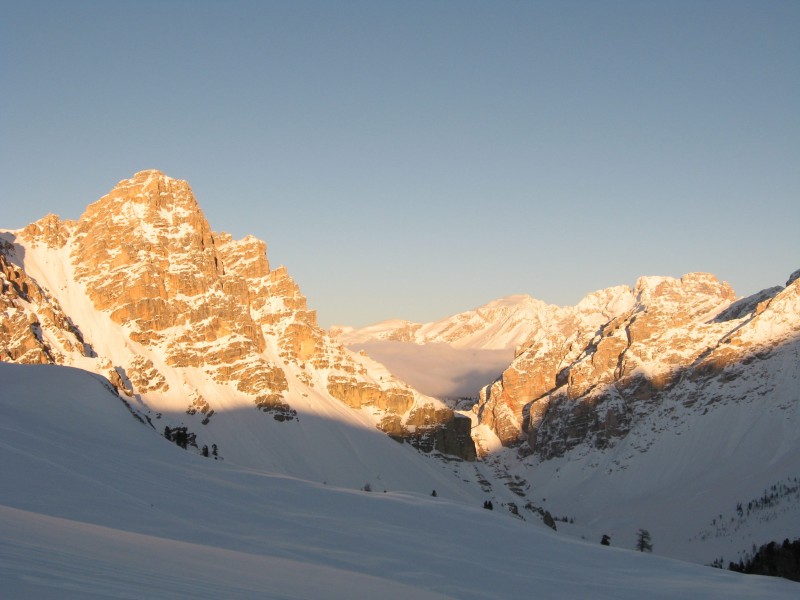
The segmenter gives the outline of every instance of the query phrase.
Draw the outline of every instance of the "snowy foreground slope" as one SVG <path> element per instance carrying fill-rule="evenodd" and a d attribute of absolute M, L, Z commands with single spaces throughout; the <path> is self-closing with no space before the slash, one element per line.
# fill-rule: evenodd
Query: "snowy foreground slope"
<path fill-rule="evenodd" d="M 446 497 L 401 491 L 369 493 L 333 487 L 201 457 L 169 443 L 153 429 L 135 419 L 102 378 L 75 368 L 0 364 L 0 594 L 4 598 L 394 598 L 600 598 L 797 598 L 797 584 L 783 580 L 744 575 L 563 538 L 537 523 L 523 522 L 502 511 L 488 511 Z"/>

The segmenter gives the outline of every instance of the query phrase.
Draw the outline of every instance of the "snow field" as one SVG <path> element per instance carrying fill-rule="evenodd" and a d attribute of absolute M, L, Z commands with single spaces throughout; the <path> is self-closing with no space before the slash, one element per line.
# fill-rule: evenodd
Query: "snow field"
<path fill-rule="evenodd" d="M 742 575 L 567 539 L 539 525 L 448 497 L 441 489 L 436 498 L 419 491 L 364 492 L 339 488 L 205 458 L 167 442 L 158 432 L 136 420 L 96 375 L 65 367 L 0 364 L 0 574 L 3 598 L 179 598 L 426 598 L 493 599 L 534 595 L 538 598 L 796 598 L 797 584 L 781 580 Z"/>

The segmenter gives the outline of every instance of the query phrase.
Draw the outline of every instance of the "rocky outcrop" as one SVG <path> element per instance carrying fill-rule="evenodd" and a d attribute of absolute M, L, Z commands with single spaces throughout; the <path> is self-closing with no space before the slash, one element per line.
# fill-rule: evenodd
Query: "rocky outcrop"
<path fill-rule="evenodd" d="M 443 454 L 457 456 L 463 459 L 471 461 L 476 459 L 476 448 L 471 436 L 471 419 L 457 414 L 451 409 L 444 407 L 437 408 L 432 405 L 423 405 L 413 411 L 405 422 L 395 415 L 385 417 L 379 425 L 379 428 L 398 441 L 407 441 L 417 448 L 424 452 L 438 451 Z"/>
<path fill-rule="evenodd" d="M 679 279 L 664 277 L 642 277 L 631 292 L 632 303 L 628 309 L 599 324 L 590 320 L 576 321 L 572 332 L 567 328 L 548 332 L 523 349 L 498 381 L 484 389 L 475 409 L 480 422 L 491 427 L 505 445 L 521 445 L 521 450 L 546 458 L 559 456 L 582 443 L 602 449 L 626 435 L 635 422 L 658 408 L 681 381 L 708 378 L 726 372 L 726 377 L 735 377 L 736 368 L 753 357 L 797 337 L 800 326 L 797 281 L 785 289 L 773 289 L 750 300 L 738 301 L 729 285 L 706 273 L 691 273 Z M 681 402 L 690 405 L 700 400 L 698 392 L 681 394 Z"/>
<path fill-rule="evenodd" d="M 259 407 L 284 405 L 278 398 L 287 388 L 281 369 L 262 357 L 266 345 L 263 332 L 250 313 L 247 278 L 268 277 L 269 267 L 264 253 L 265 245 L 250 237 L 237 243 L 224 234 L 218 244 L 187 183 L 169 178 L 156 171 L 144 171 L 122 182 L 108 194 L 90 206 L 72 227 L 71 256 L 76 278 L 91 299 L 95 309 L 107 313 L 113 321 L 125 327 L 133 342 L 163 350 L 167 365 L 176 368 L 205 368 L 214 379 L 221 382 L 234 382 L 239 390 L 255 396 Z M 63 231 L 55 223 L 49 222 L 44 231 Z"/>
<path fill-rule="evenodd" d="M 30 364 L 45 364 L 60 361 L 68 353 L 87 354 L 91 351 L 84 343 L 81 333 L 64 313 L 57 302 L 19 267 L 9 261 L 5 255 L 0 253 L 0 329 L 0 360 Z M 7 242 L 3 242 L 5 252 L 12 253 L 12 246 Z"/>
<path fill-rule="evenodd" d="M 414 396 L 409 390 L 398 388 L 390 388 L 384 389 L 374 383 L 360 381 L 352 376 L 333 375 L 329 378 L 327 389 L 333 397 L 353 408 L 360 408 L 366 406 L 372 406 L 400 416 L 409 411 L 414 404 Z"/>
<path fill-rule="evenodd" d="M 55 249 L 62 248 L 67 242 L 71 234 L 71 227 L 74 223 L 64 223 L 57 215 L 49 214 L 40 220 L 25 227 L 22 235 L 34 245 L 43 245 L 48 248 Z"/>
<path fill-rule="evenodd" d="M 633 305 L 633 292 L 626 286 L 618 286 L 590 294 L 574 307 L 562 307 L 552 313 L 552 320 L 529 332 L 526 339 L 517 346 L 515 360 L 502 374 L 497 382 L 481 390 L 479 402 L 475 408 L 479 421 L 493 429 L 504 445 L 511 445 L 518 443 L 522 436 L 525 421 L 529 416 L 531 400 L 542 397 L 561 386 L 568 375 L 565 366 L 575 360 L 590 343 L 604 323 L 612 323 Z M 612 342 L 606 342 L 597 354 L 597 364 L 611 360 L 609 354 L 613 355 Z M 579 380 L 573 378 L 573 389 L 579 385 Z M 589 369 L 597 368 L 595 364 L 589 364 Z M 534 413 L 542 413 L 542 405 Z"/>

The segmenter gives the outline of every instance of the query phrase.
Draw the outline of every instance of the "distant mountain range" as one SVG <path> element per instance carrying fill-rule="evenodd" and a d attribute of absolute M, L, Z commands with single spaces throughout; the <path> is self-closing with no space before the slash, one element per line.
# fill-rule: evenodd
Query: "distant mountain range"
<path fill-rule="evenodd" d="M 426 324 L 394 319 L 384 321 L 359 329 L 346 326 L 332 326 L 330 333 L 345 344 L 349 345 L 373 341 L 387 341 L 408 342 L 417 344 L 446 343 L 455 348 L 493 350 L 513 348 L 535 331 L 548 328 L 554 322 L 560 319 L 564 310 L 526 295 L 515 295 L 493 301 L 481 307 Z"/>
<path fill-rule="evenodd" d="M 470 311 L 425 324 L 399 320 L 388 320 L 361 328 L 331 326 L 330 334 L 349 348 L 364 352 L 383 363 L 394 373 L 427 394 L 439 397 L 477 397 L 480 389 L 498 376 L 512 360 L 518 347 L 553 332 L 569 331 L 577 323 L 599 323 L 622 310 L 629 299 L 624 292 L 629 288 L 623 286 L 589 294 L 575 307 L 561 307 L 543 302 L 526 295 L 516 295 L 496 300 Z"/>
<path fill-rule="evenodd" d="M 597 541 L 604 535 L 630 549 L 638 528 L 650 529 L 657 553 L 708 563 L 715 559 L 736 560 L 755 545 L 800 535 L 800 335 L 800 270 L 785 283 L 745 299 L 710 274 L 690 273 L 681 278 L 641 277 L 633 287 L 617 286 L 591 293 L 574 307 L 556 307 L 524 295 L 508 297 L 431 324 L 389 321 L 360 329 L 339 326 L 323 332 L 288 270 L 268 264 L 265 243 L 250 236 L 238 241 L 210 229 L 187 183 L 147 170 L 122 181 L 74 222 L 49 215 L 21 230 L 0 232 L 0 362 L 76 367 L 100 377 L 139 421 L 159 434 L 154 440 L 188 441 L 194 452 L 213 447 L 224 462 L 353 489 L 437 491 L 456 501 L 476 504 L 486 499 L 521 518 L 555 517 L 560 532 Z"/>

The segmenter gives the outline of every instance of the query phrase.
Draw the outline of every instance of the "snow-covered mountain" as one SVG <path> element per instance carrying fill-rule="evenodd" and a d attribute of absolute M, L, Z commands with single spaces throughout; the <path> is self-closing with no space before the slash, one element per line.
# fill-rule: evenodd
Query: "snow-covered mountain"
<path fill-rule="evenodd" d="M 387 366 L 389 370 L 425 393 L 438 397 L 477 397 L 480 389 L 504 370 L 519 348 L 552 333 L 563 334 L 576 328 L 596 325 L 615 316 L 630 307 L 630 289 L 626 286 L 619 286 L 589 294 L 576 306 L 559 307 L 524 295 L 515 295 L 493 301 L 481 307 L 433 322 L 422 324 L 399 320 L 388 320 L 358 329 L 345 326 L 335 326 L 330 329 L 331 335 L 353 350 L 365 353 Z"/>
<path fill-rule="evenodd" d="M 559 455 L 584 442 L 601 449 L 626 435 L 633 423 L 673 396 L 687 407 L 727 401 L 737 403 L 764 392 L 762 379 L 767 378 L 770 391 L 784 379 L 795 381 L 800 375 L 800 362 L 786 359 L 794 355 L 800 334 L 800 284 L 797 272 L 791 276 L 785 289 L 777 287 L 738 301 L 732 288 L 709 274 L 692 273 L 678 279 L 666 277 L 641 277 L 633 290 L 627 290 L 614 303 L 624 309 L 611 316 L 572 322 L 568 328 L 547 331 L 530 339 L 498 380 L 483 391 L 477 410 L 482 423 L 491 427 L 505 445 L 524 441 L 527 448 L 544 459 Z"/>
<path fill-rule="evenodd" d="M 512 359 L 515 346 L 537 331 L 545 330 L 558 320 L 561 309 L 525 295 L 516 295 L 493 301 L 483 306 L 430 323 L 416 323 L 395 318 L 361 328 L 346 326 L 334 326 L 329 329 L 331 335 L 351 350 L 365 354 L 381 362 L 393 373 L 424 393 L 439 398 L 477 397 L 478 392 L 486 383 L 497 377 Z"/>
<path fill-rule="evenodd" d="M 417 448 L 474 460 L 469 420 L 398 380 L 377 362 L 344 349 L 317 326 L 315 315 L 284 267 L 270 268 L 265 243 L 249 236 L 239 241 L 211 230 L 186 182 L 172 179 L 157 171 L 145 171 L 119 183 L 110 193 L 88 207 L 78 221 L 62 221 L 52 214 L 22 230 L 0 232 L 0 274 L 2 286 L 1 360 L 24 363 L 72 365 L 107 377 L 125 399 L 160 428 L 188 428 L 200 446 L 216 444 L 226 459 L 340 485 L 358 486 L 382 473 L 386 455 L 400 448 L 387 435 L 410 442 Z M 366 440 L 378 436 L 380 451 Z"/>
<path fill-rule="evenodd" d="M 417 323 L 396 319 L 387 320 L 361 328 L 345 326 L 332 326 L 330 333 L 347 346 L 374 341 L 386 341 L 409 342 L 417 344 L 445 343 L 457 348 L 489 350 L 512 349 L 534 331 L 547 326 L 558 318 L 560 307 L 550 305 L 526 295 L 515 295 L 493 301 L 476 309 L 464 312 L 430 323 Z"/>
<path fill-rule="evenodd" d="M 715 559 L 737 560 L 754 545 L 800 535 L 800 460 L 800 272 L 795 272 L 784 287 L 773 287 L 747 298 L 738 298 L 730 286 L 709 274 L 693 273 L 680 278 L 642 277 L 633 287 L 619 286 L 589 294 L 576 307 L 541 307 L 540 318 L 521 319 L 515 356 L 494 375 L 484 370 L 486 384 L 472 410 L 472 433 L 484 461 L 509 478 L 511 487 L 581 525 L 559 525 L 563 532 L 594 537 L 606 534 L 633 544 L 634 522 L 652 526 L 663 553 L 708 563 Z M 480 309 L 434 324 L 394 329 L 381 325 L 337 334 L 355 348 L 364 349 L 412 384 L 424 384 L 433 364 L 440 384 L 477 369 L 463 352 L 443 343 L 442 336 L 425 337 L 419 331 L 456 331 L 454 324 L 473 321 Z M 501 327 L 485 325 L 484 332 Z"/>
<path fill-rule="evenodd" d="M 47 365 L 0 364 L 0 480 L 0 594 L 6 600 L 96 598 L 211 598 L 359 599 L 482 600 L 534 596 L 544 599 L 703 599 L 796 598 L 797 584 L 785 580 L 743 575 L 585 541 L 565 539 L 538 522 L 525 522 L 505 512 L 467 505 L 442 490 L 434 498 L 428 489 L 367 493 L 279 475 L 185 452 L 132 415 L 105 379 L 79 369 Z"/>
<path fill-rule="evenodd" d="M 210 230 L 187 184 L 155 171 L 144 171 L 123 182 L 73 222 L 50 215 L 22 230 L 0 232 L 0 362 L 35 364 L 49 374 L 56 364 L 80 368 L 93 383 L 106 382 L 116 402 L 139 420 L 151 443 L 165 444 L 164 431 L 188 437 L 190 453 L 204 465 L 210 462 L 344 488 L 431 493 L 473 507 L 490 498 L 497 507 L 533 522 L 548 514 L 569 518 L 558 522 L 558 532 L 595 542 L 606 533 L 618 547 L 633 548 L 636 531 L 644 526 L 653 533 L 656 553 L 706 563 L 716 559 L 736 560 L 754 544 L 800 536 L 800 323 L 800 271 L 786 285 L 739 299 L 728 285 L 707 274 L 641 278 L 633 287 L 617 286 L 589 294 L 575 307 L 555 307 L 523 296 L 507 298 L 434 324 L 400 324 L 326 334 L 286 269 L 270 267 L 264 243 L 251 237 L 240 240 Z M 115 426 L 94 422 L 82 405 L 57 409 L 72 435 L 85 435 L 85 428 Z M 0 398 L 13 401 L 12 371 L 2 364 Z M 474 406 L 431 397 L 478 395 Z M 54 385 L 86 387 L 75 378 L 57 376 Z M 202 446 L 218 450 L 217 462 L 199 458 Z M 33 405 L 27 427 L 36 427 Z"/>
<path fill-rule="evenodd" d="M 474 411 L 479 426 L 473 431 L 477 443 L 502 472 L 513 473 L 555 507 L 598 532 L 624 538 L 633 522 L 648 523 L 668 554 L 710 563 L 713 559 L 736 560 L 755 545 L 800 534 L 800 274 L 796 271 L 786 284 L 739 300 L 728 285 L 707 274 L 695 273 L 679 278 L 645 277 L 630 292 L 629 308 L 608 321 L 543 336 L 524 347 L 498 380 L 484 389 Z"/>
<path fill-rule="evenodd" d="M 422 324 L 396 319 L 391 319 L 361 328 L 346 326 L 332 326 L 329 332 L 344 344 L 350 346 L 379 341 L 411 342 L 418 345 L 442 343 L 458 349 L 485 350 L 512 350 L 553 330 L 570 329 L 574 321 L 588 318 L 592 320 L 607 319 L 630 307 L 629 290 L 625 285 L 588 294 L 576 307 L 561 307 L 543 302 L 527 295 L 515 295 L 495 300 L 477 308 L 432 322 Z"/>

